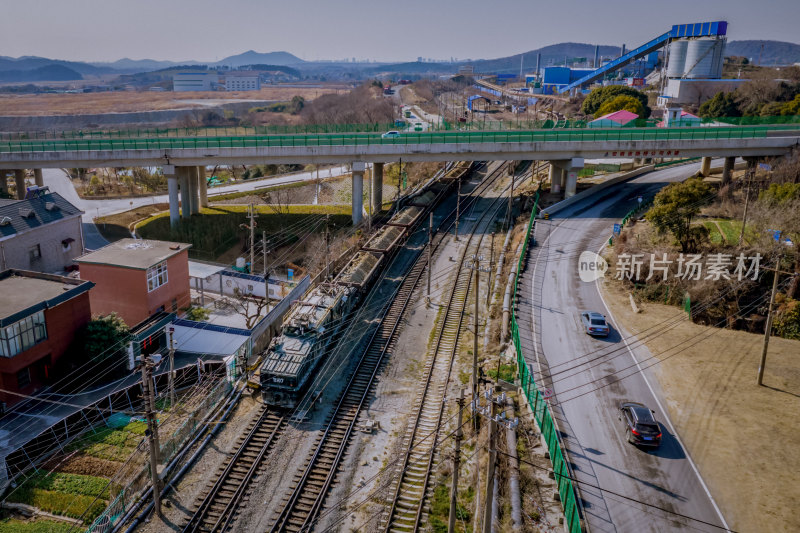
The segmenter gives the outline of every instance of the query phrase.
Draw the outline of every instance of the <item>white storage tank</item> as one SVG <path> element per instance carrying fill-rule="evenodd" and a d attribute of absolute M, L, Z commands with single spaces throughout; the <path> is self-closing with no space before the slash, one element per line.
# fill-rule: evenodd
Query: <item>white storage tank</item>
<path fill-rule="evenodd" d="M 246 261 L 244 257 L 238 257 L 236 260 L 235 264 L 238 269 L 244 269 L 246 265 Z"/>
<path fill-rule="evenodd" d="M 697 39 L 688 42 L 685 63 L 684 77 L 688 79 L 705 79 L 717 77 L 715 70 L 715 48 L 723 42 L 715 39 Z"/>
<path fill-rule="evenodd" d="M 686 59 L 688 40 L 673 40 L 669 46 L 669 53 L 667 71 L 667 78 L 681 78 L 684 72 Z"/>
<path fill-rule="evenodd" d="M 723 66 L 724 62 L 724 53 L 726 41 L 723 39 L 718 39 L 713 54 L 712 74 L 711 78 L 716 79 L 722 77 Z"/>

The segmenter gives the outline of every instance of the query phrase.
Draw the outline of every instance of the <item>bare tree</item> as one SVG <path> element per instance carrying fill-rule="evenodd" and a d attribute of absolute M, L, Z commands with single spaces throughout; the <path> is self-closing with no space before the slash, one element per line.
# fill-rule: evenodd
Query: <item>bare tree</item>
<path fill-rule="evenodd" d="M 230 306 L 239 314 L 245 318 L 246 329 L 252 329 L 259 321 L 262 316 L 267 314 L 264 311 L 268 309 L 269 301 L 265 298 L 255 296 L 248 292 L 242 291 L 239 287 L 235 287 L 233 297 L 229 301 Z"/>

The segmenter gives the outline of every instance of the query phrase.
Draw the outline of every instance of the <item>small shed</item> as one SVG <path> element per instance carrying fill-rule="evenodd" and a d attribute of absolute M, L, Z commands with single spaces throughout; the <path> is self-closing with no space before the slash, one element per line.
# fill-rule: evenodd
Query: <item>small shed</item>
<path fill-rule="evenodd" d="M 659 123 L 657 127 L 693 127 L 701 125 L 701 118 L 686 111 L 679 107 L 668 107 L 665 112 L 665 119 Z"/>
<path fill-rule="evenodd" d="M 586 127 L 595 128 L 617 128 L 626 126 L 640 117 L 637 114 L 623 109 L 600 117 L 588 123 Z"/>

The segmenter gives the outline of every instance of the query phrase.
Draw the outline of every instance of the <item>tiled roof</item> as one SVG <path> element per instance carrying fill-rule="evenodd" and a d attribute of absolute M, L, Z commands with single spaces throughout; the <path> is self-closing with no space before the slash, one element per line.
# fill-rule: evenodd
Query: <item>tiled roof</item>
<path fill-rule="evenodd" d="M 57 193 L 52 192 L 38 197 L 21 200 L 5 200 L 0 203 L 0 238 L 12 236 L 25 231 L 79 215 L 83 212 Z"/>
<path fill-rule="evenodd" d="M 631 121 L 639 118 L 638 114 L 623 109 L 600 117 L 591 122 L 603 120 L 610 120 L 622 124 L 626 124 Z"/>

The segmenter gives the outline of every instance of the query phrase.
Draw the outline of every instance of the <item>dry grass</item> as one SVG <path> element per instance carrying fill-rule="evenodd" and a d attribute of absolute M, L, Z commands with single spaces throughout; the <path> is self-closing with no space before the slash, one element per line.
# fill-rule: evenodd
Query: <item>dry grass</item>
<path fill-rule="evenodd" d="M 800 499 L 800 487 L 797 483 L 797 474 L 800 470 L 800 430 L 792 415 L 800 411 L 800 342 L 772 337 L 762 388 L 755 384 L 763 336 L 740 331 L 705 327 L 691 323 L 687 320 L 664 334 L 646 342 L 647 348 L 662 361 L 654 369 L 666 397 L 669 414 L 731 527 L 739 531 L 800 531 L 800 517 L 794 507 Z M 678 308 L 644 302 L 642 314 L 633 314 L 625 293 L 614 283 L 606 283 L 605 295 L 615 317 L 631 334 L 656 326 L 661 322 L 682 313 Z M 710 331 L 715 333 L 699 343 L 692 337 Z M 676 351 L 669 349 L 686 340 L 683 350 L 671 357 Z"/>
<path fill-rule="evenodd" d="M 272 87 L 263 88 L 259 91 L 237 92 L 121 92 L 66 94 L 10 95 L 0 95 L 0 116 L 11 116 L 63 115 L 150 111 L 189 108 L 201 109 L 207 107 L 194 103 L 186 103 L 191 100 L 229 100 L 233 99 L 258 100 L 290 100 L 294 96 L 301 96 L 308 101 L 324 94 L 337 93 L 338 89 L 334 86 L 319 88 L 294 88 Z"/>

